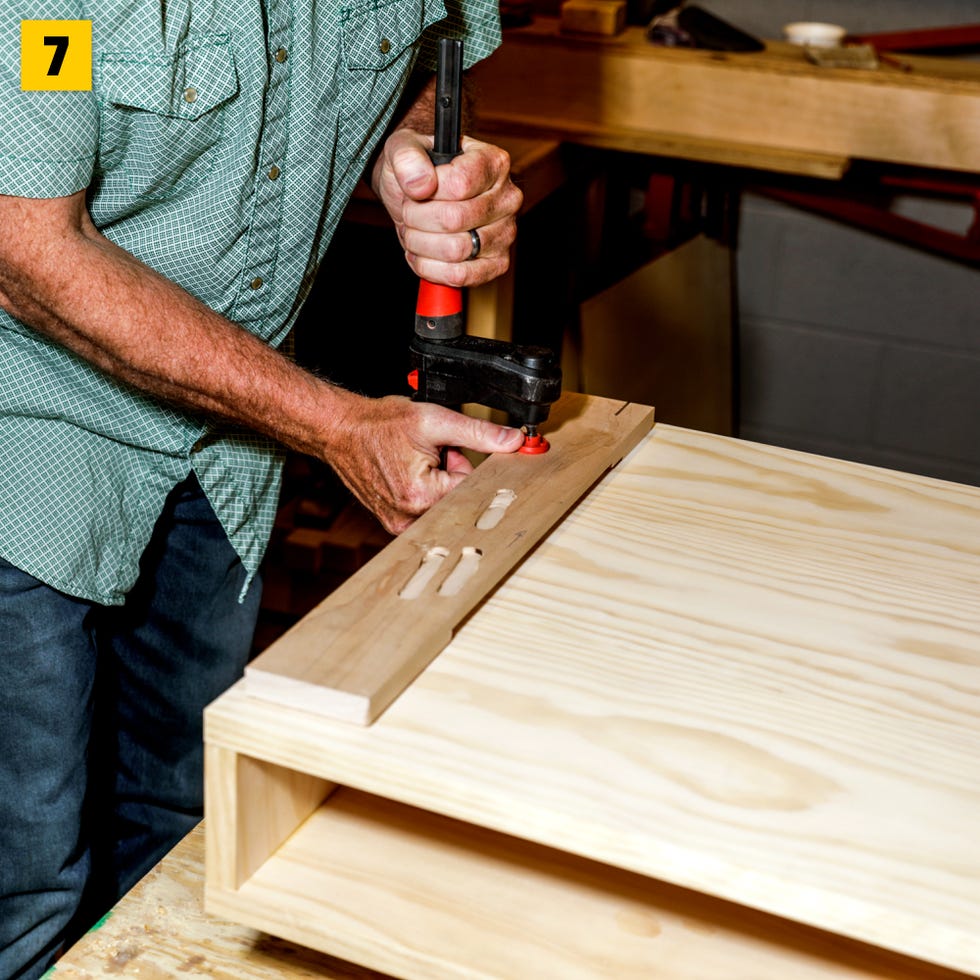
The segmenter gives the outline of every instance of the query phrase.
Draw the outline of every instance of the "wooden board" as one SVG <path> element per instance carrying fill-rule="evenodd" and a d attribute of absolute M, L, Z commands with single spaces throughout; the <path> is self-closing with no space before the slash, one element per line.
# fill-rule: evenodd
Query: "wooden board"
<path fill-rule="evenodd" d="M 980 159 L 980 65 L 946 59 L 903 57 L 914 69 L 907 73 L 885 65 L 874 71 L 820 68 L 808 62 L 801 47 L 769 41 L 765 52 L 736 54 L 657 47 L 646 41 L 643 29 L 634 26 L 616 38 L 586 39 L 560 34 L 557 19 L 538 17 L 531 26 L 507 31 L 501 48 L 472 71 L 480 100 L 481 125 L 602 146 L 826 176 L 838 175 L 848 159 L 858 158 L 974 172 Z"/>
<path fill-rule="evenodd" d="M 465 482 L 403 533 L 259 657 L 245 670 L 250 694 L 363 724 L 372 722 L 449 641 L 459 624 L 612 465 L 639 442 L 653 424 L 653 409 L 616 400 L 565 393 L 542 428 L 553 448 L 543 455 L 497 455 L 485 460 Z"/>
<path fill-rule="evenodd" d="M 372 727 L 352 726 L 232 691 L 207 711 L 208 748 L 244 755 L 770 913 L 980 977 L 980 645 L 980 490 L 659 425 L 651 437 L 603 481 L 467 622 L 452 642 Z M 241 806 L 258 821 L 267 790 L 258 789 Z"/>

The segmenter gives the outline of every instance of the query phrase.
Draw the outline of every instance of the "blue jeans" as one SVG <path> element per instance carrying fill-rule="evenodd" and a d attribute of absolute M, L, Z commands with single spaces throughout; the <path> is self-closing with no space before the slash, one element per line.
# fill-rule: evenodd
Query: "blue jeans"
<path fill-rule="evenodd" d="M 61 594 L 0 559 L 0 978 L 24 980 L 42 975 L 62 944 L 73 940 L 99 917 L 201 819 L 203 799 L 202 708 L 242 675 L 251 645 L 261 592 L 256 584 L 239 604 L 245 571 L 193 477 L 173 492 L 141 562 L 140 579 L 122 607 L 105 607 Z"/>

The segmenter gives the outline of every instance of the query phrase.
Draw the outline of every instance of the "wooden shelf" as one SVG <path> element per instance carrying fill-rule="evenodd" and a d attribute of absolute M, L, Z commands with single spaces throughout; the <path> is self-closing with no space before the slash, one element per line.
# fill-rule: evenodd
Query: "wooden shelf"
<path fill-rule="evenodd" d="M 427 980 L 468 977 L 522 980 L 530 976 L 590 980 L 598 977 L 647 978 L 656 961 L 660 980 L 683 980 L 736 975 L 761 980 L 855 980 L 884 976 L 914 980 L 941 980 L 954 974 L 780 919 L 465 823 L 339 787 L 235 893 L 211 897 L 211 911 L 272 931 L 285 938 L 397 976 Z"/>

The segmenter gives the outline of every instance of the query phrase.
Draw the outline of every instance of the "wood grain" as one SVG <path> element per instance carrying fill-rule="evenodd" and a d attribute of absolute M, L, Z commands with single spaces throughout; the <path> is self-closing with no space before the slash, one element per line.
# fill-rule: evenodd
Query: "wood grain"
<path fill-rule="evenodd" d="M 809 63 L 801 47 L 769 41 L 765 52 L 741 54 L 657 47 L 646 41 L 643 29 L 635 26 L 616 38 L 586 39 L 561 35 L 557 19 L 539 17 L 531 26 L 508 31 L 502 47 L 473 71 L 480 93 L 481 126 L 618 148 L 739 164 L 771 168 L 827 176 L 845 160 L 859 158 L 974 172 L 980 155 L 980 133 L 975 123 L 980 105 L 980 66 L 940 58 L 909 58 L 913 71 L 820 68 Z"/>
<path fill-rule="evenodd" d="M 634 447 L 653 425 L 653 410 L 645 406 L 567 393 L 557 402 L 544 428 L 553 447 L 544 455 L 497 455 L 489 458 L 449 496 L 431 509 L 251 664 L 246 672 L 249 693 L 362 724 L 371 723 L 449 641 L 458 625 L 605 472 Z M 400 593 L 433 550 L 445 551 L 445 566 L 424 594 L 408 599 Z M 484 531 L 477 527 L 478 520 L 499 489 L 511 489 L 517 496 L 499 525 Z M 455 584 L 454 567 L 469 554 L 479 557 L 478 570 L 463 584 L 447 592 L 447 580 Z"/>
<path fill-rule="evenodd" d="M 651 437 L 606 478 L 482 606 L 443 652 L 371 728 L 362 728 L 283 708 L 233 690 L 207 712 L 208 741 L 293 769 L 980 976 L 980 577 L 980 490 L 659 425 Z"/>

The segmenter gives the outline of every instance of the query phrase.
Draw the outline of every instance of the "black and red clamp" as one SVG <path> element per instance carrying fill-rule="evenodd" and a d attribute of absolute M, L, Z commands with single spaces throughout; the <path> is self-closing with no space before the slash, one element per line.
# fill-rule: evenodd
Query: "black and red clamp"
<path fill-rule="evenodd" d="M 409 347 L 412 367 L 408 382 L 415 390 L 414 399 L 453 407 L 472 402 L 507 412 L 511 423 L 525 430 L 525 440 L 520 452 L 527 454 L 546 453 L 548 444 L 537 428 L 547 420 L 551 405 L 560 397 L 562 376 L 556 355 L 548 348 L 464 335 L 464 294 L 458 288 L 421 280 L 416 310 L 414 335 Z M 461 152 L 462 41 L 444 38 L 439 41 L 439 57 L 436 83 L 435 138 L 431 157 L 437 165 L 449 162 Z"/>

